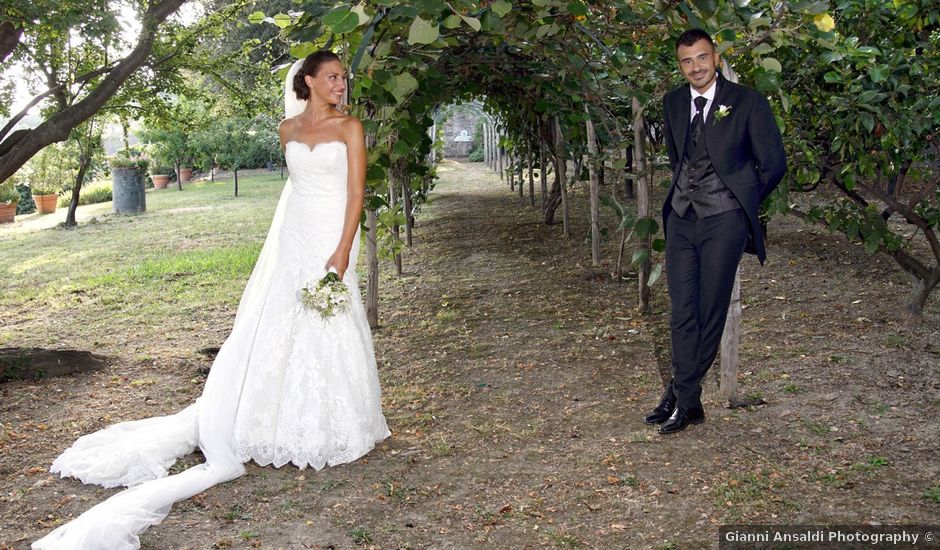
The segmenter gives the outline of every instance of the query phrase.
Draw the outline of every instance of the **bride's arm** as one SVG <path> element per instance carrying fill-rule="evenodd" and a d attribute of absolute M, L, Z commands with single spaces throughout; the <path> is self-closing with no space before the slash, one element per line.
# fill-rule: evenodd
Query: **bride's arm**
<path fill-rule="evenodd" d="M 342 123 L 342 133 L 346 144 L 348 168 L 347 185 L 347 201 L 344 224 L 341 238 L 336 250 L 326 264 L 326 268 L 334 267 L 342 279 L 348 266 L 350 253 L 360 222 L 364 202 L 366 167 L 366 154 L 364 134 L 361 122 L 356 117 L 350 117 Z"/>

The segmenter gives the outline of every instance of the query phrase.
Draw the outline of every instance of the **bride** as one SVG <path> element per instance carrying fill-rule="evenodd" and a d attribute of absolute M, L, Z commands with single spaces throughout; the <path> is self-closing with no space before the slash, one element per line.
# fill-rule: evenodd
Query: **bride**
<path fill-rule="evenodd" d="M 129 486 L 33 544 L 32 549 L 105 550 L 140 548 L 138 534 L 165 518 L 173 503 L 245 474 L 243 462 L 320 468 L 354 461 L 390 435 L 381 409 L 379 384 L 371 336 L 359 293 L 355 268 L 359 245 L 359 223 L 364 194 L 366 155 L 362 122 L 337 110 L 345 90 L 345 72 L 337 55 L 323 49 L 292 65 L 285 87 L 286 118 L 278 128 L 291 176 L 282 193 L 265 243 L 242 297 L 233 328 L 214 361 L 201 398 L 175 415 L 121 423 L 81 438 L 55 460 L 50 471 L 106 487 Z M 319 280 L 330 270 L 335 271 L 351 292 L 350 308 L 325 319 L 299 303 L 300 288 Z M 199 447 L 206 462 L 169 477 L 167 471 L 177 459 Z"/>

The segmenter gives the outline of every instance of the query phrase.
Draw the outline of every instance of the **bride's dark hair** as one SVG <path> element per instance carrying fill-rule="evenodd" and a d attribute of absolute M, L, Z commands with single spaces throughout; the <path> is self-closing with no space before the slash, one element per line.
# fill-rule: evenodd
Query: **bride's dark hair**
<path fill-rule="evenodd" d="M 310 95 L 309 89 L 304 79 L 306 75 L 315 76 L 323 64 L 330 61 L 341 61 L 339 57 L 334 53 L 328 50 L 318 50 L 305 58 L 299 70 L 294 76 L 292 86 L 298 100 L 308 100 Z"/>

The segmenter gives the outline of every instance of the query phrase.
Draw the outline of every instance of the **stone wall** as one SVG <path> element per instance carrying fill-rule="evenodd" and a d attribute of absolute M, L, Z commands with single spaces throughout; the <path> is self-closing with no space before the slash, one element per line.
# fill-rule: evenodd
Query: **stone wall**
<path fill-rule="evenodd" d="M 466 158 L 474 145 L 473 139 L 477 122 L 479 117 L 476 113 L 469 111 L 458 111 L 451 114 L 445 122 L 443 135 L 444 145 L 444 156 L 447 158 Z"/>

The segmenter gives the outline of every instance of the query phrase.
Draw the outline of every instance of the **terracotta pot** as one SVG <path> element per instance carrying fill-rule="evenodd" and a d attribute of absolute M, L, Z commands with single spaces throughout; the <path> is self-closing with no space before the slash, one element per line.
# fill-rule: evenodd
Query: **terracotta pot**
<path fill-rule="evenodd" d="M 182 183 L 187 183 L 192 180 L 193 168 L 180 168 L 179 172 L 179 176 Z"/>
<path fill-rule="evenodd" d="M 151 177 L 153 181 L 155 189 L 163 189 L 167 188 L 169 181 L 169 175 L 156 175 L 152 174 Z"/>
<path fill-rule="evenodd" d="M 14 220 L 17 207 L 16 203 L 9 202 L 11 203 L 0 203 L 0 224 L 5 223 L 12 223 Z"/>
<path fill-rule="evenodd" d="M 50 194 L 48 195 L 33 195 L 33 199 L 40 214 L 54 213 L 56 209 L 58 200 L 58 194 Z"/>

